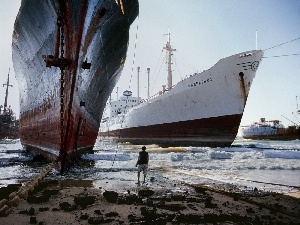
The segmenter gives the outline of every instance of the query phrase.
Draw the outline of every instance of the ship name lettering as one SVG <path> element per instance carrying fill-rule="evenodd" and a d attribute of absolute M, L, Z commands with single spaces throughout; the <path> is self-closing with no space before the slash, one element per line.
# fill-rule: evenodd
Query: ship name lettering
<path fill-rule="evenodd" d="M 207 83 L 212 81 L 212 78 L 208 78 L 200 81 L 193 82 L 195 83 L 188 84 L 188 87 L 194 87 Z"/>

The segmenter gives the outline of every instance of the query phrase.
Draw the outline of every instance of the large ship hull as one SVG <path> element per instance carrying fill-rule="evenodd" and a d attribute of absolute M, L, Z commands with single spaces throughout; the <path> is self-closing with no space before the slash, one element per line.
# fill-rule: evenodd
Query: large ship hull
<path fill-rule="evenodd" d="M 298 128 L 295 129 L 295 130 L 290 133 L 287 130 L 287 132 L 282 134 L 268 135 L 263 135 L 243 136 L 244 139 L 259 140 L 270 140 L 283 141 L 300 140 L 300 129 Z"/>
<path fill-rule="evenodd" d="M 278 140 L 282 141 L 295 140 L 300 139 L 300 127 L 298 126 L 290 126 L 286 128 L 282 127 L 283 128 L 277 128 L 279 127 L 269 125 L 259 126 L 258 124 L 254 124 L 254 125 L 242 128 L 242 136 L 244 139 L 261 140 Z"/>
<path fill-rule="evenodd" d="M 97 137 L 100 121 L 105 104 L 121 73 L 126 55 L 128 44 L 130 26 L 138 14 L 138 0 L 111 1 L 107 0 L 79 0 L 75 1 L 67 0 L 63 1 L 55 0 L 23 0 L 15 23 L 12 47 L 14 68 L 18 82 L 20 94 L 20 139 L 23 146 L 28 149 L 37 151 L 51 160 L 64 161 L 73 154 L 78 154 L 92 149 Z"/>
<path fill-rule="evenodd" d="M 220 60 L 218 63 L 208 70 L 195 74 L 180 82 L 170 90 L 156 97 L 151 98 L 121 114 L 102 121 L 99 135 L 104 140 L 109 140 L 121 142 L 130 142 L 134 144 L 157 144 L 161 146 L 230 146 L 236 137 L 245 106 L 252 82 L 259 64 L 264 53 L 259 50 L 255 50 L 231 56 Z"/>

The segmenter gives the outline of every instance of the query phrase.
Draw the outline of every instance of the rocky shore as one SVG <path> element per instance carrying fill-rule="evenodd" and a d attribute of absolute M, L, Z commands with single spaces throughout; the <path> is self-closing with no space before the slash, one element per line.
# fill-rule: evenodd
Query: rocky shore
<path fill-rule="evenodd" d="M 276 193 L 264 192 L 256 189 L 249 191 L 242 191 L 232 185 L 188 185 L 180 183 L 171 183 L 158 185 L 151 181 L 146 185 L 138 186 L 134 184 L 129 184 L 125 187 L 117 181 L 108 181 L 103 183 L 103 187 L 95 187 L 87 185 L 74 185 L 74 181 L 46 180 L 41 182 L 25 199 L 20 199 L 19 203 L 1 212 L 0 223 L 13 225 L 26 224 L 54 225 L 67 224 L 300 224 L 300 198 L 293 197 Z M 0 200 L 9 199 L 10 194 L 18 189 L 21 185 L 10 185 L 0 189 Z M 79 180 L 76 184 L 84 184 Z M 106 187 L 116 187 L 110 189 Z"/>

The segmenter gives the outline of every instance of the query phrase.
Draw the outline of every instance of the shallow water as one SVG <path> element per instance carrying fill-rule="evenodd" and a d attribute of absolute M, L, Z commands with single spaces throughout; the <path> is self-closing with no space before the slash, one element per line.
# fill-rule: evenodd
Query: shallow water
<path fill-rule="evenodd" d="M 258 141 L 236 140 L 231 147 L 225 148 L 194 147 L 160 148 L 155 145 L 147 145 L 150 156 L 148 179 L 151 177 L 158 180 L 178 181 L 191 184 L 200 183 L 225 183 L 237 185 L 243 189 L 252 189 L 256 187 L 267 191 L 288 192 L 300 191 L 300 141 Z M 93 154 L 86 154 L 82 155 L 81 160 L 74 165 L 65 176 L 61 177 L 56 170 L 52 170 L 46 179 L 75 180 L 82 180 L 91 181 L 94 186 L 100 187 L 104 182 L 113 181 L 119 181 L 120 185 L 131 185 L 135 183 L 137 178 L 137 173 L 135 165 L 138 153 L 142 146 L 124 145 L 119 145 L 108 143 L 103 143 L 98 140 L 95 145 Z M 23 150 L 19 140 L 6 140 L 0 142 L 0 187 L 12 183 L 19 183 L 31 178 L 47 165 L 47 162 L 41 160 L 32 154 Z"/>

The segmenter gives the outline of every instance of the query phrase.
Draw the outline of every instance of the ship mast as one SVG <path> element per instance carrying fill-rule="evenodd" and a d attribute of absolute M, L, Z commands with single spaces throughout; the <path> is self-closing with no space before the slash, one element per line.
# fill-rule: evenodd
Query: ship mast
<path fill-rule="evenodd" d="M 167 52 L 167 61 L 168 67 L 167 72 L 168 70 L 168 75 L 167 79 L 168 83 L 167 87 L 169 91 L 170 90 L 172 89 L 172 70 L 171 66 L 172 64 L 171 60 L 172 52 L 177 50 L 175 48 L 174 50 L 171 46 L 170 41 L 170 33 L 167 33 L 169 34 L 165 34 L 169 36 L 168 41 L 166 45 L 163 49 L 165 49 Z"/>
<path fill-rule="evenodd" d="M 7 83 L 5 84 L 3 84 L 3 88 L 6 84 L 6 92 L 5 97 L 4 108 L 4 112 L 6 112 L 7 106 L 8 92 L 9 85 L 11 87 L 13 86 L 9 84 L 9 79 L 10 67 L 9 69 Z"/>

